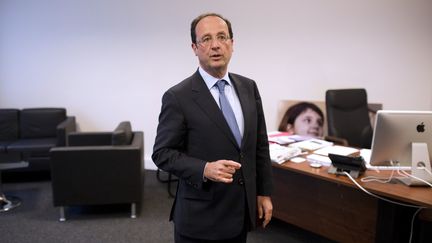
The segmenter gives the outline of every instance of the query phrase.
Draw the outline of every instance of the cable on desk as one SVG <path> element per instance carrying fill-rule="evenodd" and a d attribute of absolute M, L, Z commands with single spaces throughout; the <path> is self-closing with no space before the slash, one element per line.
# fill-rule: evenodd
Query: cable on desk
<path fill-rule="evenodd" d="M 430 171 L 425 167 L 423 167 L 424 170 L 432 176 L 432 172 Z"/>
<path fill-rule="evenodd" d="M 368 191 L 359 184 L 358 183 L 350 174 L 344 171 L 343 173 L 350 178 L 351 181 L 358 187 L 363 191 L 368 194 L 384 201 L 385 201 L 399 205 L 408 207 L 417 208 L 427 208 L 425 207 L 424 207 L 408 204 L 398 202 L 390 200 L 386 198 L 379 196 Z"/>
<path fill-rule="evenodd" d="M 417 214 L 423 209 L 428 208 L 426 207 L 416 206 L 414 205 L 397 202 L 377 195 L 368 191 L 359 184 L 358 183 L 350 174 L 345 171 L 343 173 L 350 178 L 351 181 L 358 187 L 363 191 L 368 194 L 372 196 L 385 201 L 388 202 L 403 206 L 414 208 L 417 208 L 416 212 L 413 215 L 411 221 L 410 237 L 409 241 L 410 243 L 412 242 L 412 238 L 414 225 L 414 221 Z"/>
<path fill-rule="evenodd" d="M 375 181 L 381 183 L 387 183 L 391 181 L 393 179 L 394 173 L 396 169 L 392 170 L 391 171 L 391 175 L 389 177 L 385 177 L 369 176 L 361 178 L 361 181 L 364 182 L 368 182 Z M 393 162 L 393 160 L 390 160 L 391 167 L 392 166 L 394 166 L 394 168 L 398 168 L 396 167 L 398 164 Z M 377 168 L 376 171 L 377 172 L 379 173 L 379 171 Z M 396 170 L 399 171 L 399 169 Z"/>
<path fill-rule="evenodd" d="M 364 182 L 368 182 L 375 181 L 381 183 L 386 183 L 390 182 L 393 177 L 394 173 L 395 170 L 392 170 L 391 173 L 392 174 L 388 177 L 382 177 L 372 176 L 368 176 L 361 178 L 361 181 Z"/>
<path fill-rule="evenodd" d="M 426 184 L 432 187 L 432 184 L 425 180 L 415 176 L 405 171 L 398 168 L 399 164 L 392 161 L 390 161 L 391 165 L 391 166 L 395 166 L 396 169 L 391 171 L 391 175 L 388 177 L 383 177 L 369 176 L 361 178 L 361 181 L 364 182 L 369 182 L 373 181 L 381 183 L 386 183 L 390 182 L 394 175 L 394 171 L 397 171 L 398 175 L 399 175 L 403 177 L 408 177 L 413 178 Z M 422 169 L 424 170 L 432 176 L 432 173 L 427 168 L 423 166 L 424 167 L 417 167 L 418 169 Z"/>
<path fill-rule="evenodd" d="M 398 174 L 406 177 L 410 177 L 420 181 L 430 186 L 431 188 L 432 186 L 432 184 L 423 179 L 420 178 L 408 173 L 407 172 L 402 170 L 398 170 Z M 427 169 L 423 167 L 422 169 L 427 170 L 425 171 L 429 171 Z"/>

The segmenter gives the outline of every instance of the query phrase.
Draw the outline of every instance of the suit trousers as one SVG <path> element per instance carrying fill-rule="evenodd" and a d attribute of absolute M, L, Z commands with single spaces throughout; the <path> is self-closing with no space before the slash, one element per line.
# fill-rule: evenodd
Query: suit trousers
<path fill-rule="evenodd" d="M 247 237 L 247 231 L 245 227 L 244 227 L 241 233 L 237 236 L 233 238 L 228 239 L 216 240 L 209 240 L 197 239 L 189 237 L 182 235 L 177 231 L 175 229 L 175 236 L 174 234 L 175 239 L 175 243 L 246 243 Z"/>
<path fill-rule="evenodd" d="M 176 229 L 174 234 L 175 242 L 176 243 L 246 243 L 247 239 L 247 234 L 250 230 L 251 226 L 250 226 L 248 209 L 247 205 L 245 205 L 245 209 L 244 222 L 243 228 L 240 234 L 232 238 L 227 239 L 213 240 L 198 239 L 182 235 Z"/>

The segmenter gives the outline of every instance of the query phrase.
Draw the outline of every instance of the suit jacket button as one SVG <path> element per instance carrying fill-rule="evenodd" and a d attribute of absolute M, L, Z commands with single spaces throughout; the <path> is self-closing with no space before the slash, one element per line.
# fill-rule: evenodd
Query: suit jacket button
<path fill-rule="evenodd" d="M 244 180 L 242 179 L 238 179 L 238 183 L 241 185 L 244 185 Z"/>

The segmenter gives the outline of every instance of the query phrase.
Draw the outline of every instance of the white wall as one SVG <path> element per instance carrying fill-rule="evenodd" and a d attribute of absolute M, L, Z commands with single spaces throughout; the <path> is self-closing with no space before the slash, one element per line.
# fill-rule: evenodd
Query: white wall
<path fill-rule="evenodd" d="M 370 102 L 383 103 L 385 109 L 407 109 L 432 110 L 432 1 L 424 0 L 269 0 L 265 1 L 237 0 L 202 1 L 192 0 L 173 1 L 163 0 L 72 0 L 1 0 L 0 5 L 0 106 L 17 108 L 53 106 L 67 108 L 68 114 L 76 116 L 81 130 L 86 131 L 112 130 L 121 120 L 130 120 L 134 129 L 145 131 L 146 168 L 155 168 L 150 158 L 156 130 L 161 97 L 165 90 L 194 72 L 197 67 L 197 61 L 190 47 L 189 25 L 191 20 L 202 12 L 213 11 L 221 13 L 233 21 L 235 49 L 230 70 L 250 77 L 257 81 L 262 95 L 269 131 L 276 128 L 276 111 L 278 99 L 300 99 L 323 100 L 326 89 L 362 87 L 367 89 Z"/>

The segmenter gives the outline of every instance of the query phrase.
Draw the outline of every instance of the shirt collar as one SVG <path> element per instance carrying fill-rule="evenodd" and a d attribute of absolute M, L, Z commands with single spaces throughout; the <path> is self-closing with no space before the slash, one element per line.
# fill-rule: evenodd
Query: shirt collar
<path fill-rule="evenodd" d="M 215 85 L 218 80 L 222 80 L 217 78 L 216 78 L 207 73 L 203 68 L 199 67 L 198 70 L 201 76 L 205 82 L 208 88 L 209 89 L 210 89 Z M 231 82 L 228 73 L 228 71 L 222 79 L 227 81 L 228 84 L 231 85 Z"/>

